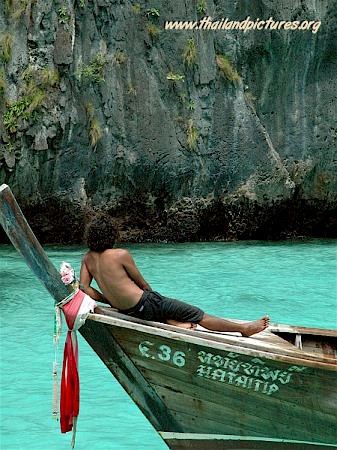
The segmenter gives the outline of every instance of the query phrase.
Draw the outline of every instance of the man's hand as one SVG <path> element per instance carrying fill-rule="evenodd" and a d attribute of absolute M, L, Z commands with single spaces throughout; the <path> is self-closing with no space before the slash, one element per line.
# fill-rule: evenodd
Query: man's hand
<path fill-rule="evenodd" d="M 88 295 L 95 300 L 99 301 L 103 303 L 110 304 L 106 298 L 100 292 L 94 288 L 90 286 L 88 287 L 84 287 L 83 285 L 83 291 Z"/>
<path fill-rule="evenodd" d="M 152 292 L 152 290 L 151 286 L 147 283 L 145 285 L 141 287 L 142 289 L 147 291 Z"/>

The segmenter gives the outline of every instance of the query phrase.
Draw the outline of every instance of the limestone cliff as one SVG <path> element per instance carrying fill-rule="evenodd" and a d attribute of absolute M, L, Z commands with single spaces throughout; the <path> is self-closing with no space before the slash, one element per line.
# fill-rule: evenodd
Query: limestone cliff
<path fill-rule="evenodd" d="M 3 0 L 0 4 L 0 68 L 1 120 L 0 181 L 10 185 L 38 237 L 44 242 L 80 242 L 83 230 L 83 221 L 90 210 L 106 210 L 119 218 L 124 239 L 137 241 L 248 238 L 284 238 L 302 235 L 336 237 L 337 171 L 336 141 L 337 3 L 331 0 L 164 0 Z M 241 22 L 235 29 L 165 30 L 165 21 L 225 22 Z M 241 24 L 248 18 L 255 23 L 266 20 L 311 23 L 311 29 L 242 29 Z"/>

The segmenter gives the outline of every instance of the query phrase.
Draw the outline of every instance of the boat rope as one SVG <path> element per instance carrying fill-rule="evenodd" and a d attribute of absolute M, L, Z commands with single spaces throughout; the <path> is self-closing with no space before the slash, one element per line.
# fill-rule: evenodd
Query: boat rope
<path fill-rule="evenodd" d="M 77 292 L 78 289 L 77 289 L 72 292 L 66 297 L 62 300 L 60 302 L 56 303 L 56 307 L 59 309 L 61 308 L 72 300 Z"/>
<path fill-rule="evenodd" d="M 75 290 L 66 297 L 58 303 L 55 302 L 54 315 L 54 330 L 53 339 L 54 351 L 53 372 L 52 403 L 52 418 L 55 420 L 59 420 L 58 397 L 58 385 L 59 381 L 58 372 L 58 346 L 61 335 L 62 327 L 62 321 L 61 308 L 66 304 L 73 299 L 75 294 L 76 294 L 77 290 Z"/>
<path fill-rule="evenodd" d="M 74 271 L 68 263 L 62 262 L 60 269 L 61 276 L 64 284 L 71 284 L 73 291 L 69 295 L 55 305 L 54 343 L 55 347 L 55 357 L 53 367 L 53 417 L 58 418 L 58 365 L 56 357 L 57 349 L 61 331 L 61 309 L 65 318 L 68 328 L 64 349 L 60 395 L 60 425 L 62 434 L 72 430 L 72 436 L 71 447 L 74 448 L 75 442 L 77 423 L 77 419 L 79 412 L 79 385 L 78 362 L 78 344 L 76 331 L 84 324 L 89 313 L 94 311 L 94 309 L 97 305 L 93 299 L 79 289 L 80 282 L 76 279 Z"/>
<path fill-rule="evenodd" d="M 58 420 L 59 416 L 58 409 L 58 362 L 54 359 L 53 366 L 53 385 L 52 394 L 53 392 L 52 401 L 52 417 L 54 420 Z"/>
<path fill-rule="evenodd" d="M 53 336 L 54 354 L 53 369 L 52 367 L 53 372 L 52 377 L 53 382 L 52 391 L 52 417 L 55 421 L 59 419 L 58 401 L 58 347 L 59 341 L 61 334 L 62 322 L 61 311 L 59 307 L 58 308 L 55 303 L 54 314 L 54 332 Z"/>

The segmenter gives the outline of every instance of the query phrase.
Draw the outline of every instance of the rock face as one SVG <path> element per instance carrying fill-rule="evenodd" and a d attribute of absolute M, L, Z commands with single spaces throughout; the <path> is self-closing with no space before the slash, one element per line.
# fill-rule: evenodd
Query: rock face
<path fill-rule="evenodd" d="M 125 0 L 26 0 L 8 0 L 0 4 L 1 68 L 0 72 L 1 118 L 0 181 L 10 185 L 32 227 L 42 242 L 81 242 L 85 219 L 95 211 L 105 210 L 119 218 L 123 239 L 131 241 L 226 239 L 270 239 L 303 236 L 337 237 L 336 74 L 337 29 L 335 0 L 281 0 L 195 1 L 157 0 L 135 3 Z M 310 30 L 218 30 L 164 30 L 164 22 L 171 20 L 197 21 L 209 16 L 213 22 L 222 18 L 242 22 L 248 17 L 252 20 L 312 21 Z"/>

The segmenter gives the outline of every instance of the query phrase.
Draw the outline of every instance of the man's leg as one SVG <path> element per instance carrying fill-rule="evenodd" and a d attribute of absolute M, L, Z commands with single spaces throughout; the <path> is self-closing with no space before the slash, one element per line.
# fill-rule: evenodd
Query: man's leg
<path fill-rule="evenodd" d="M 259 332 L 262 331 L 269 326 L 269 315 L 255 321 L 244 323 L 239 323 L 205 314 L 199 324 L 203 327 L 212 331 L 229 332 L 238 332 L 242 333 L 242 335 L 247 337 Z"/>
<path fill-rule="evenodd" d="M 167 321 L 168 324 L 176 326 L 182 328 L 186 329 L 195 330 L 197 326 L 198 325 L 190 322 L 180 322 L 175 320 L 169 319 Z"/>

